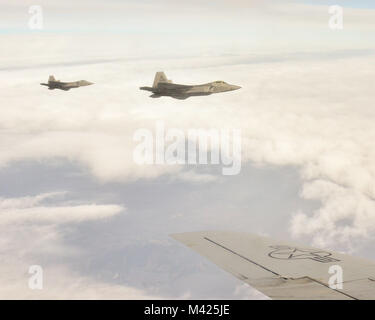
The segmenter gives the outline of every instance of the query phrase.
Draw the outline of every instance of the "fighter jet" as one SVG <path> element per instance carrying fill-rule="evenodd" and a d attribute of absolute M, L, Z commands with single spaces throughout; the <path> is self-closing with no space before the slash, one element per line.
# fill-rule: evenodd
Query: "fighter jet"
<path fill-rule="evenodd" d="M 157 72 L 155 76 L 153 86 L 151 87 L 140 87 L 141 90 L 149 91 L 153 93 L 150 97 L 154 98 L 158 98 L 162 96 L 168 96 L 173 98 L 182 100 L 188 98 L 192 96 L 201 96 L 210 95 L 214 93 L 218 93 L 223 92 L 236 90 L 241 88 L 240 86 L 232 85 L 227 83 L 223 81 L 217 81 L 199 85 L 191 85 L 173 84 L 171 80 L 168 80 L 164 72 Z"/>
<path fill-rule="evenodd" d="M 48 81 L 48 83 L 41 83 L 41 85 L 48 86 L 48 89 L 51 90 L 56 89 L 60 89 L 66 91 L 67 91 L 73 88 L 78 88 L 78 87 L 91 85 L 94 84 L 88 81 L 84 80 L 83 80 L 72 82 L 61 82 L 60 80 L 56 80 L 53 75 L 50 75 Z"/>

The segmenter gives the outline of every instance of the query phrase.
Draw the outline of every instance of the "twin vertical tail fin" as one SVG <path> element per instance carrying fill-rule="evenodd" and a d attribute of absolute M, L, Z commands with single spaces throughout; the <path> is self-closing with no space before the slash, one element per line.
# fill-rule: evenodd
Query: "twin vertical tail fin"
<path fill-rule="evenodd" d="M 50 75 L 48 81 L 56 81 L 55 77 L 52 75 Z"/>
<path fill-rule="evenodd" d="M 156 72 L 154 80 L 153 85 L 152 87 L 140 87 L 141 90 L 144 90 L 149 91 L 154 93 L 158 93 L 159 91 L 159 83 L 172 83 L 172 81 L 167 79 L 166 74 L 165 76 L 164 72 Z M 153 96 L 151 97 L 160 97 L 157 95 Z"/>
<path fill-rule="evenodd" d="M 164 72 L 157 72 L 154 79 L 153 88 L 156 88 L 160 82 L 171 83 L 172 83 L 172 81 L 167 79 L 167 78 Z"/>

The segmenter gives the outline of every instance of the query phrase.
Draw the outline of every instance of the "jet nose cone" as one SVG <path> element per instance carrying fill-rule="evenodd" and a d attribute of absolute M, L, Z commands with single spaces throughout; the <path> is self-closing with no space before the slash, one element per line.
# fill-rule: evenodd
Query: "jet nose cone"
<path fill-rule="evenodd" d="M 83 86 L 93 85 L 95 83 L 84 80 L 81 80 L 83 81 L 80 81 L 80 85 Z"/>
<path fill-rule="evenodd" d="M 241 86 L 233 85 L 231 85 L 231 89 L 234 90 L 242 89 L 241 88 Z"/>

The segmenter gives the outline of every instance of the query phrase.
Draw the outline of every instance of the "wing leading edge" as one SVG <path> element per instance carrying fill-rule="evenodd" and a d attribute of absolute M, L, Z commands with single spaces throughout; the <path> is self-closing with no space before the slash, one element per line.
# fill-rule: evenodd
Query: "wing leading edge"
<path fill-rule="evenodd" d="M 273 299 L 328 299 L 332 300 L 351 299 L 375 299 L 375 264 L 370 261 L 329 251 L 277 241 L 272 239 L 244 233 L 214 231 L 175 234 L 171 236 L 207 258 L 225 270 Z M 339 266 L 342 271 L 342 281 L 335 284 L 342 284 L 342 289 L 332 289 L 329 285 L 329 280 L 333 275 L 331 266 Z"/>

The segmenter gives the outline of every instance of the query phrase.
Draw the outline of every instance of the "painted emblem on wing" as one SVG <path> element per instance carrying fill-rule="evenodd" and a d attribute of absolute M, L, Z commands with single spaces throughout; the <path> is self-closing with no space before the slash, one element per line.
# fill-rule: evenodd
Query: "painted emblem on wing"
<path fill-rule="evenodd" d="M 285 260 L 308 259 L 323 263 L 336 262 L 341 260 L 333 258 L 331 253 L 324 251 L 320 250 L 304 249 L 294 247 L 279 245 L 274 246 L 269 246 L 274 249 L 267 255 L 272 258 Z"/>

